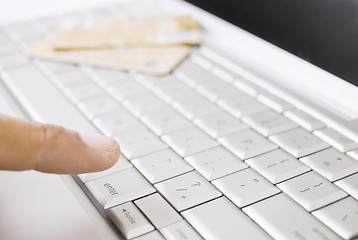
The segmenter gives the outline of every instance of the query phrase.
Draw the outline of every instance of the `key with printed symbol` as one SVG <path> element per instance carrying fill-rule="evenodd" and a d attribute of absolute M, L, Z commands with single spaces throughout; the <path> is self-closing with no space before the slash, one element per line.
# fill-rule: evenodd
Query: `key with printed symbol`
<path fill-rule="evenodd" d="M 279 194 L 244 208 L 243 211 L 259 225 L 263 229 L 275 239 L 293 239 L 330 240 L 341 239 L 336 234 L 316 218 L 299 205 L 292 199 L 285 194 Z"/>
<path fill-rule="evenodd" d="M 264 153 L 273 150 L 277 148 L 277 146 L 269 141 L 261 135 L 250 129 L 244 130 L 234 134 L 224 137 L 218 139 L 218 141 L 224 145 L 228 149 L 240 158 L 244 160 Z"/>
<path fill-rule="evenodd" d="M 113 99 L 106 95 L 102 95 L 104 96 L 95 97 L 87 100 L 82 101 L 78 104 L 78 108 L 91 120 L 94 120 L 94 118 L 102 115 L 107 113 L 111 113 L 117 110 L 120 106 L 120 104 L 118 103 Z"/>
<path fill-rule="evenodd" d="M 142 156 L 151 153 L 167 148 L 168 146 L 165 144 L 156 136 L 147 129 L 139 129 L 126 134 L 115 137 L 119 144 L 120 144 L 122 153 L 130 160 L 134 158 Z"/>
<path fill-rule="evenodd" d="M 108 209 L 107 212 L 111 219 L 124 235 L 126 238 L 130 239 L 136 237 L 154 230 L 154 228 L 142 214 L 135 206 L 132 202 L 127 202 L 127 203 Z"/>
<path fill-rule="evenodd" d="M 164 141 L 175 151 L 181 156 L 184 157 L 206 150 L 215 147 L 219 145 L 219 143 L 209 137 L 198 129 L 194 128 L 186 128 L 186 129 L 165 135 L 162 136 L 163 141 Z"/>
<path fill-rule="evenodd" d="M 157 184 L 153 186 L 179 211 L 181 211 L 199 204 L 217 197 L 221 196 L 221 193 L 196 171 L 193 171 L 165 181 Z"/>
<path fill-rule="evenodd" d="M 155 192 L 155 190 L 144 178 L 135 168 L 128 168 L 128 169 L 115 173 L 109 175 L 104 177 L 93 180 L 85 184 L 90 191 L 102 206 L 106 209 L 128 201 L 136 199 L 141 197 Z"/>
<path fill-rule="evenodd" d="M 207 179 L 210 181 L 215 179 L 232 173 L 243 169 L 248 167 L 243 161 L 222 147 L 218 147 L 186 157 L 185 160 L 188 162 Z"/>
<path fill-rule="evenodd" d="M 312 212 L 312 214 L 341 236 L 342 238 L 347 239 L 352 239 L 358 236 L 358 230 L 357 226 L 358 220 L 358 201 L 350 197 L 344 199 L 316 211 Z"/>
<path fill-rule="evenodd" d="M 247 116 L 242 118 L 243 123 L 244 122 L 260 133 L 267 137 L 269 136 L 295 128 L 297 125 L 281 115 L 271 110 L 267 111 Z"/>
<path fill-rule="evenodd" d="M 182 214 L 187 221 L 206 239 L 235 239 L 238 237 L 241 239 L 253 239 L 257 240 L 266 239 L 272 239 L 238 208 L 231 202 L 224 197 L 222 197 L 203 204 L 183 212 Z"/>
<path fill-rule="evenodd" d="M 334 147 L 343 152 L 347 152 L 352 150 L 358 148 L 358 143 L 350 139 L 332 128 L 323 128 L 325 129 L 318 130 L 313 132 L 315 135 L 332 145 Z"/>
<path fill-rule="evenodd" d="M 215 113 L 199 117 L 199 118 L 194 119 L 194 124 L 196 125 L 208 134 L 214 138 L 217 138 L 225 136 L 235 132 L 237 132 L 248 128 L 248 126 L 244 124 L 239 120 L 236 119 L 227 113 L 223 111 L 220 111 Z"/>
<path fill-rule="evenodd" d="M 166 149 L 150 154 L 146 155 L 142 157 L 134 159 L 131 161 L 134 166 L 152 183 L 156 183 L 167 179 L 185 173 L 194 169 L 189 165 L 180 157 L 170 149 Z"/>
<path fill-rule="evenodd" d="M 261 200 L 265 198 L 269 197 L 280 192 L 281 191 L 255 171 L 250 168 L 232 174 L 216 180 L 211 182 L 227 197 L 236 204 L 240 208 Z"/>
<path fill-rule="evenodd" d="M 281 149 L 278 149 L 271 152 L 261 155 L 257 157 L 246 160 L 245 162 L 261 174 L 270 181 L 275 184 L 286 180 L 311 170 L 310 168 L 286 152 Z"/>
<path fill-rule="evenodd" d="M 178 222 L 160 229 L 159 229 L 161 233 L 165 236 L 166 239 L 171 240 L 188 240 L 186 239 L 195 240 L 202 240 L 202 239 L 198 233 L 184 220 L 182 220 Z"/>
<path fill-rule="evenodd" d="M 285 112 L 284 113 L 285 116 L 305 129 L 311 132 L 318 129 L 325 127 L 325 124 L 307 113 L 301 110 L 297 109 L 293 109 Z"/>
<path fill-rule="evenodd" d="M 110 113 L 102 115 L 97 117 L 93 122 L 98 129 L 104 134 L 108 136 L 115 136 L 120 135 L 136 130 L 146 128 L 138 120 L 128 113 L 125 109 L 121 108 L 117 108 L 119 109 Z"/>
<path fill-rule="evenodd" d="M 333 148 L 329 148 L 319 152 L 300 159 L 304 163 L 331 181 L 335 181 L 342 178 L 352 174 L 358 172 L 358 162 L 347 155 Z"/>
<path fill-rule="evenodd" d="M 141 121 L 148 127 L 156 134 L 159 136 L 161 136 L 165 134 L 188 128 L 193 126 L 191 122 L 190 122 L 175 111 L 168 107 L 161 107 L 163 108 L 145 113 L 141 118 Z"/>
<path fill-rule="evenodd" d="M 358 200 L 358 173 L 353 175 L 352 175 L 336 182 L 334 183 L 346 192 L 357 200 Z"/>
<path fill-rule="evenodd" d="M 291 154 L 295 157 L 298 158 L 317 152 L 331 146 L 328 143 L 324 142 L 309 132 L 301 128 L 295 128 L 295 129 L 282 133 L 275 135 L 270 136 L 269 139 Z"/>
<path fill-rule="evenodd" d="M 291 197 L 306 209 L 309 211 L 313 211 L 317 209 L 347 196 L 347 193 L 344 192 L 336 186 L 315 172 L 309 172 L 277 185 L 279 188 Z"/>

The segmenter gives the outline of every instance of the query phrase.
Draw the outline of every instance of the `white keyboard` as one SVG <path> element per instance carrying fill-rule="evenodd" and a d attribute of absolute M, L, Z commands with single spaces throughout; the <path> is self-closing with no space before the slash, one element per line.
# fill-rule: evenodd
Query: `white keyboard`
<path fill-rule="evenodd" d="M 59 16 L 5 26 L 0 29 L 0 60 L 1 78 L 32 118 L 39 121 L 57 123 L 87 132 L 99 132 L 115 138 L 120 144 L 122 155 L 117 164 L 104 172 L 84 174 L 75 177 L 90 193 L 92 200 L 98 203 L 104 215 L 127 239 L 342 239 L 358 238 L 358 144 L 324 123 L 221 65 L 198 48 L 169 76 L 159 77 L 102 69 L 29 59 L 25 56 L 26 51 L 54 29 Z M 121 11 L 119 7 L 91 11 L 91 14 Z"/>

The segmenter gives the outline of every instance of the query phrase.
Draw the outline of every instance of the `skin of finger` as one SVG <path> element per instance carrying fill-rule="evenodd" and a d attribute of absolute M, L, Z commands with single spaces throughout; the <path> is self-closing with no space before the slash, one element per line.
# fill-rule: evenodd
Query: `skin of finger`
<path fill-rule="evenodd" d="M 9 170 L 24 170 L 35 169 L 43 172 L 65 174 L 72 174 L 104 170 L 115 164 L 119 156 L 119 149 L 118 145 L 114 145 L 113 149 L 106 151 L 100 151 L 85 144 L 77 133 L 57 126 L 41 124 L 0 115 L 0 169 Z"/>

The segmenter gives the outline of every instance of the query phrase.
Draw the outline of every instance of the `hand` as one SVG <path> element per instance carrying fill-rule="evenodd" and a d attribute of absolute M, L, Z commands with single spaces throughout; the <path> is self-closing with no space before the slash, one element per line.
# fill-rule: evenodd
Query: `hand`
<path fill-rule="evenodd" d="M 118 144 L 113 139 L 100 135 L 84 135 L 57 126 L 32 122 L 18 119 L 0 114 L 0 170 L 28 170 L 32 169 L 48 173 L 69 174 L 75 174 L 88 172 L 101 171 L 111 167 L 116 163 L 119 157 L 120 151 Z"/>

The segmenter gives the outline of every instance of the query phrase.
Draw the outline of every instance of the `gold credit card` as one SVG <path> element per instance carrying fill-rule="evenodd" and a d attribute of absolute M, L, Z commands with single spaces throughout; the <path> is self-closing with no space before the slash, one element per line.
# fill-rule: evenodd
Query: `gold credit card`
<path fill-rule="evenodd" d="M 135 48 L 123 49 L 106 49 L 84 50 L 58 51 L 54 50 L 51 43 L 45 43 L 35 48 L 30 52 L 30 56 L 48 60 L 57 61 L 75 64 L 84 64 L 99 67 L 109 68 L 132 71 L 136 71 L 149 74 L 162 75 L 170 73 L 188 54 L 190 50 L 190 46 L 176 46 Z"/>
<path fill-rule="evenodd" d="M 145 17 L 141 18 L 125 17 L 74 18 L 64 19 L 58 26 L 52 38 L 52 47 L 58 50 L 68 50 L 114 48 L 149 47 L 170 46 L 181 44 L 200 44 L 201 40 L 201 34 L 200 27 L 196 21 L 190 16 L 160 16 L 156 17 Z"/>

